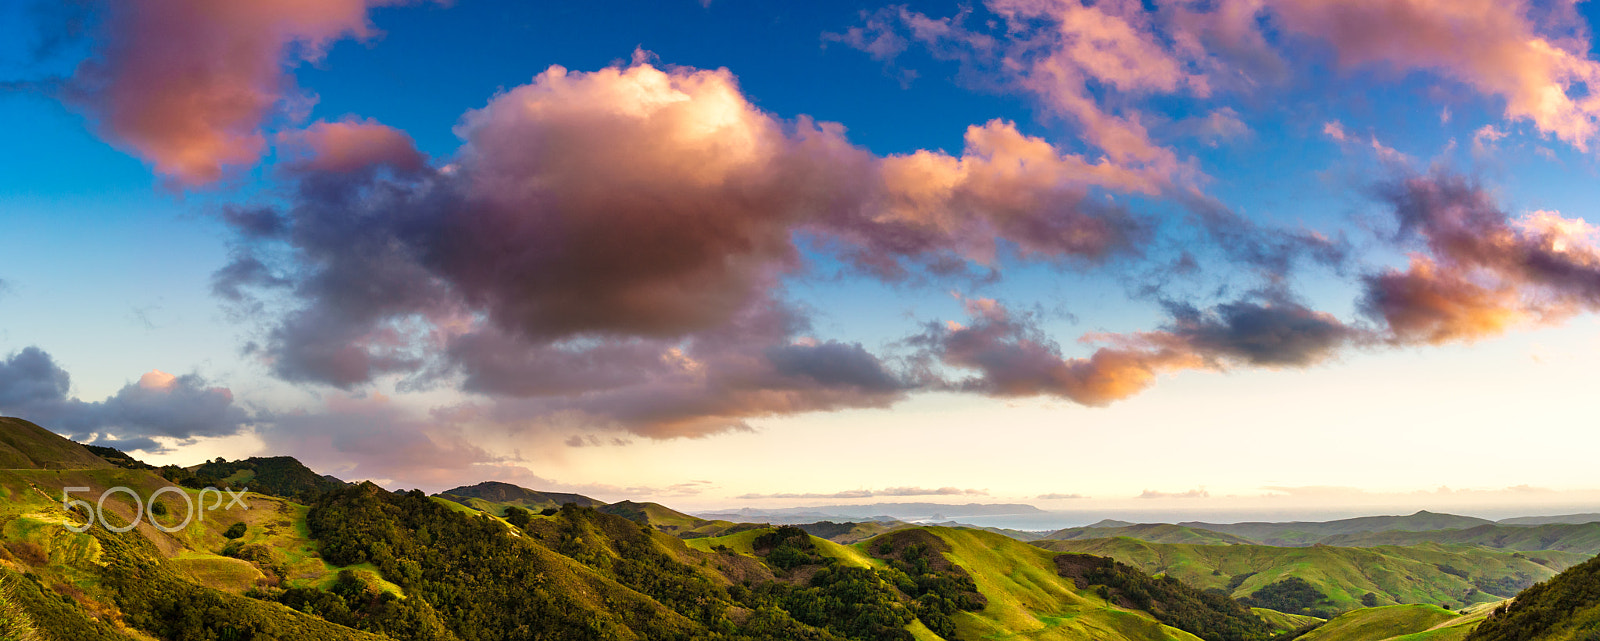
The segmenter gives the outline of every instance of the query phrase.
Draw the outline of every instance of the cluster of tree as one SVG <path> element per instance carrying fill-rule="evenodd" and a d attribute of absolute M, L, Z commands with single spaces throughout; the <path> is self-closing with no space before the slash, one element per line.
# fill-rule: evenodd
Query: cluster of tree
<path fill-rule="evenodd" d="M 93 454 L 118 467 L 126 469 L 145 470 L 152 470 L 156 468 L 137 459 L 116 448 L 84 444 L 83 447 Z"/>
<path fill-rule="evenodd" d="M 1518 572 L 1511 576 L 1505 576 L 1491 579 L 1486 577 L 1477 579 L 1473 582 L 1476 589 L 1482 592 L 1501 597 L 1513 597 L 1536 583 L 1533 577 L 1523 572 Z"/>
<path fill-rule="evenodd" d="M 764 558 L 768 565 L 783 571 L 790 571 L 803 566 L 825 564 L 825 560 L 817 550 L 809 534 L 794 525 L 784 525 L 756 537 L 752 542 L 753 551 Z"/>
<path fill-rule="evenodd" d="M 1241 603 L 1219 593 L 1201 591 L 1170 576 L 1153 577 L 1138 569 L 1106 557 L 1071 553 L 1058 555 L 1055 559 L 1060 575 L 1073 579 L 1081 587 L 1095 586 L 1101 597 L 1124 606 L 1146 611 L 1162 623 L 1212 641 L 1263 641 L 1273 637 L 1275 630 Z"/>
<path fill-rule="evenodd" d="M 952 616 L 961 611 L 979 611 L 987 605 L 987 600 L 979 591 L 971 576 L 963 569 L 949 562 L 942 554 L 949 547 L 941 539 L 925 530 L 916 529 L 897 532 L 878 537 L 871 550 L 874 555 L 889 562 L 891 579 L 900 590 L 913 598 L 916 615 L 928 628 L 946 639 L 954 639 L 957 633 Z"/>
<path fill-rule="evenodd" d="M 1290 577 L 1265 586 L 1239 601 L 1248 606 L 1266 608 L 1292 614 L 1304 614 L 1324 618 L 1330 618 L 1338 614 L 1327 595 L 1300 577 Z"/>
<path fill-rule="evenodd" d="M 457 638 L 447 628 L 436 612 L 423 600 L 402 598 L 367 581 L 351 570 L 343 570 L 328 590 L 309 588 L 292 588 L 269 597 L 298 611 L 318 616 L 330 622 L 356 629 L 381 634 L 402 641 L 453 641 Z"/>
<path fill-rule="evenodd" d="M 173 573 L 161 560 L 161 555 L 148 540 L 133 532 L 114 534 L 97 528 L 91 531 L 101 542 L 106 564 L 100 572 L 102 585 L 113 598 L 125 624 L 161 639 L 189 640 L 244 641 L 252 639 L 276 639 L 282 641 L 380 641 L 381 637 L 372 636 L 316 617 L 311 617 L 254 599 L 229 594 L 187 581 Z M 95 639 L 89 632 L 93 622 L 83 615 L 85 608 L 74 605 L 65 609 L 79 618 L 61 629 L 60 638 Z M 107 629 L 105 640 L 126 638 Z M 46 622 L 37 618 L 38 609 L 29 608 L 42 628 Z"/>
<path fill-rule="evenodd" d="M 248 480 L 233 485 L 247 487 L 252 491 L 308 503 L 314 501 L 323 493 L 342 488 L 349 484 L 334 478 L 317 474 L 292 457 L 280 456 L 276 457 L 256 457 L 235 461 L 227 461 L 221 458 L 200 465 L 193 472 L 194 476 L 215 479 L 228 479 L 245 470 L 249 470 L 251 474 Z M 212 485 L 222 487 L 220 482 Z"/>
<path fill-rule="evenodd" d="M 1586 636 L 1572 637 L 1586 639 L 1594 638 L 1594 629 L 1600 629 L 1600 614 L 1595 611 L 1595 606 L 1600 605 L 1600 557 L 1575 566 L 1544 582 L 1532 586 L 1523 591 L 1508 605 L 1501 605 L 1471 633 L 1467 641 L 1526 641 L 1545 638 L 1553 633 L 1577 627 L 1588 628 Z"/>

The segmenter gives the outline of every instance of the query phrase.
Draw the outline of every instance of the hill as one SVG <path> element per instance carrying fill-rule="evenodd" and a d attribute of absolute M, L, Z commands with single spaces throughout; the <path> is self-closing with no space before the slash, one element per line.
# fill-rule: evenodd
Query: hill
<path fill-rule="evenodd" d="M 281 497 L 308 499 L 327 491 L 344 487 L 347 483 L 330 476 L 319 475 L 291 456 L 260 458 L 255 457 L 236 461 L 217 460 L 204 463 L 191 469 L 194 475 L 203 479 L 216 479 L 215 485 L 239 488 L 247 487 L 253 491 Z"/>
<path fill-rule="evenodd" d="M 1473 547 L 1430 544 L 1406 547 L 1345 548 L 1326 546 L 1289 548 L 1272 546 L 1159 544 L 1126 538 L 1061 541 L 1038 541 L 1033 544 L 1051 550 L 1109 556 L 1152 574 L 1167 574 L 1202 589 L 1223 589 L 1236 598 L 1256 597 L 1261 591 L 1291 579 L 1303 579 L 1319 596 L 1304 605 L 1306 611 L 1263 605 L 1294 614 L 1333 614 L 1369 605 L 1412 604 L 1472 604 L 1496 602 L 1587 558 L 1579 554 L 1551 551 L 1541 553 L 1542 565 L 1524 554 Z"/>
<path fill-rule="evenodd" d="M 1251 540 L 1239 536 L 1184 526 L 1169 524 L 1131 524 L 1126 526 L 1099 525 L 1062 529 L 1043 536 L 1041 540 L 1073 540 L 1124 537 L 1137 539 L 1154 543 L 1177 543 L 1211 545 L 1225 545 L 1254 544 Z"/>
<path fill-rule="evenodd" d="M 622 501 L 594 508 L 599 512 L 622 517 L 635 522 L 648 525 L 660 531 L 682 539 L 716 536 L 765 527 L 767 524 L 736 523 L 720 520 L 706 520 L 673 510 L 657 503 L 646 502 Z"/>
<path fill-rule="evenodd" d="M 103 469 L 113 467 L 112 464 L 88 451 L 85 447 L 26 420 L 12 417 L 0 417 L 0 469 L 60 470 L 65 469 Z"/>
<path fill-rule="evenodd" d="M 1299 641 L 1377 641 L 1390 639 L 1409 641 L 1457 641 L 1466 637 L 1477 623 L 1487 614 L 1487 610 L 1458 613 L 1427 604 L 1413 604 L 1360 609 L 1340 615 L 1299 638 Z"/>
<path fill-rule="evenodd" d="M 573 503 L 581 507 L 599 507 L 606 503 L 578 494 L 542 492 L 503 482 L 489 481 L 470 486 L 458 487 L 438 494 L 442 498 L 498 515 L 502 515 L 506 506 L 515 506 L 534 511 L 559 508 L 566 503 Z"/>
<path fill-rule="evenodd" d="M 1335 535 L 1366 532 L 1405 531 L 1424 531 L 1468 528 L 1494 523 L 1484 519 L 1420 511 L 1409 516 L 1372 516 L 1321 522 L 1251 522 L 1228 524 L 1196 522 L 1183 522 L 1176 525 L 1239 536 L 1264 545 L 1281 546 L 1309 546 L 1320 542 L 1324 538 Z"/>
<path fill-rule="evenodd" d="M 1589 555 L 1600 553 L 1600 521 L 1580 524 L 1554 524 L 1526 526 L 1487 524 L 1471 528 L 1417 532 L 1396 531 L 1353 533 L 1327 537 L 1320 542 L 1327 545 L 1351 547 L 1369 547 L 1385 545 L 1407 546 L 1430 542 L 1481 546 L 1489 548 L 1529 552 L 1534 551 L 1554 550 Z"/>
<path fill-rule="evenodd" d="M 1571 568 L 1551 579 L 1522 592 L 1513 601 L 1490 614 L 1467 639 L 1471 641 L 1559 641 L 1594 638 L 1595 630 L 1600 628 L 1600 557 Z"/>
<path fill-rule="evenodd" d="M 1502 525 L 1535 525 L 1558 524 L 1579 524 L 1600 522 L 1600 513 L 1585 513 L 1580 514 L 1549 516 L 1519 517 L 1503 519 L 1496 522 Z"/>

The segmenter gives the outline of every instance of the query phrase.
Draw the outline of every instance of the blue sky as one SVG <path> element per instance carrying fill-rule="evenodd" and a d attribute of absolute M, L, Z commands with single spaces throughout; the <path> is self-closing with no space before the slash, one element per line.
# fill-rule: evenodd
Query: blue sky
<path fill-rule="evenodd" d="M 707 507 L 794 502 L 765 496 L 896 489 L 932 500 L 1028 500 L 1058 508 L 1142 509 L 1145 490 L 1205 498 L 1153 500 L 1198 510 L 1253 509 L 1287 496 L 1319 506 L 1588 506 L 1597 487 L 1559 453 L 1585 450 L 1583 392 L 1600 294 L 1600 247 L 1590 226 L 1600 106 L 1585 101 L 1599 76 L 1588 4 L 1411 0 L 1093 3 L 1036 0 L 902 4 L 702 2 L 328 4 L 298 9 L 263 0 L 205 12 L 204 3 L 10 7 L 0 54 L 0 237 L 0 411 L 166 463 L 286 452 L 334 474 L 432 490 L 486 479 Z M 1106 454 L 1059 470 L 1051 454 L 1081 448 Z M 1514 435 L 1506 450 L 1477 446 Z"/>

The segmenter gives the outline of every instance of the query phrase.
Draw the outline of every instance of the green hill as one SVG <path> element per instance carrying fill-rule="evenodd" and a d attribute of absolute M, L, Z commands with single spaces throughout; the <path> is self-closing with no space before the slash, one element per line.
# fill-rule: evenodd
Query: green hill
<path fill-rule="evenodd" d="M 100 469 L 113 467 L 111 463 L 93 454 L 80 445 L 26 420 L 12 417 L 0 417 L 0 469 L 58 470 L 63 469 Z"/>
<path fill-rule="evenodd" d="M 320 475 L 305 466 L 293 457 L 280 456 L 261 458 L 254 457 L 236 461 L 217 460 L 201 464 L 190 470 L 198 477 L 217 480 L 216 485 L 238 488 L 248 488 L 253 491 L 281 497 L 307 499 L 329 490 L 341 488 L 349 484 L 329 476 Z"/>
<path fill-rule="evenodd" d="M 1575 641 L 1593 639 L 1600 628 L 1600 557 L 1571 568 L 1557 576 L 1523 592 L 1503 608 L 1498 608 L 1468 637 L 1469 641 Z"/>
<path fill-rule="evenodd" d="M 1322 544 L 1349 547 L 1369 547 L 1383 545 L 1413 545 L 1429 542 L 1452 544 L 1474 545 L 1498 549 L 1524 551 L 1554 550 L 1589 555 L 1600 553 L 1600 521 L 1580 524 L 1552 524 L 1528 526 L 1485 524 L 1473 528 L 1416 532 L 1395 531 L 1360 533 L 1337 535 L 1323 539 Z"/>
<path fill-rule="evenodd" d="M 762 528 L 766 524 L 737 523 L 721 520 L 706 520 L 673 510 L 657 503 L 646 502 L 621 501 L 613 504 L 601 505 L 595 508 L 599 512 L 622 517 L 638 523 L 650 525 L 656 529 L 680 538 L 696 538 L 722 535 L 747 530 Z"/>
<path fill-rule="evenodd" d="M 1409 604 L 1360 609 L 1345 613 L 1328 621 L 1314 630 L 1300 637 L 1300 641 L 1377 641 L 1398 638 L 1428 631 L 1441 624 L 1459 618 L 1457 614 L 1434 605 L 1420 604 Z"/>
<path fill-rule="evenodd" d="M 1067 541 L 1038 541 L 1033 544 L 1051 550 L 1110 556 L 1152 574 L 1168 574 L 1202 589 L 1223 589 L 1236 598 L 1249 597 L 1264 588 L 1290 578 L 1302 578 L 1323 595 L 1327 602 L 1319 606 L 1337 612 L 1360 608 L 1367 593 L 1375 595 L 1367 601 L 1380 605 L 1401 604 L 1471 604 L 1495 602 L 1583 560 L 1583 555 L 1553 551 L 1541 552 L 1538 563 L 1528 555 L 1469 546 L 1429 544 L 1405 547 L 1344 548 L 1327 546 L 1287 548 L 1271 546 L 1158 544 L 1126 538 Z"/>
<path fill-rule="evenodd" d="M 1159 523 L 1155 524 L 1135 524 L 1123 526 L 1091 526 L 1062 529 L 1044 536 L 1041 540 L 1074 540 L 1121 537 L 1127 537 L 1155 543 L 1176 543 L 1210 545 L 1223 545 L 1252 544 L 1256 542 L 1239 536 L 1179 525 Z"/>
<path fill-rule="evenodd" d="M 1496 523 L 1503 525 L 1534 525 L 1557 524 L 1580 524 L 1596 522 L 1600 522 L 1600 513 L 1584 513 L 1580 514 L 1545 516 L 1521 517 L 1502 519 Z"/>
<path fill-rule="evenodd" d="M 559 508 L 566 503 L 573 503 L 581 507 L 600 507 L 606 503 L 579 494 L 540 492 L 508 483 L 489 481 L 470 486 L 458 487 L 438 494 L 443 498 L 497 515 L 503 515 L 505 506 L 515 506 L 534 511 Z"/>
<path fill-rule="evenodd" d="M 1264 545 L 1281 546 L 1309 546 L 1335 535 L 1368 532 L 1403 531 L 1422 531 L 1469 528 L 1494 523 L 1484 519 L 1421 511 L 1408 516 L 1372 516 L 1321 522 L 1252 522 L 1229 524 L 1218 524 L 1199 522 L 1184 522 L 1177 525 L 1239 536 Z"/>

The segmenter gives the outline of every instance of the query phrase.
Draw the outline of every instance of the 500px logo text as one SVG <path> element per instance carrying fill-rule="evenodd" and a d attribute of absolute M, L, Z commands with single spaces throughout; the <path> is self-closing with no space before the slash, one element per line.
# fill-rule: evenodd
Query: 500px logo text
<path fill-rule="evenodd" d="M 198 493 L 198 507 L 187 491 L 175 486 L 168 486 L 157 489 L 148 498 L 148 503 L 133 489 L 119 485 L 103 492 L 96 503 L 71 497 L 71 493 L 92 491 L 90 487 L 67 487 L 62 489 L 62 508 L 72 513 L 77 506 L 87 511 L 88 521 L 81 525 L 66 524 L 68 530 L 80 533 L 85 532 L 97 522 L 108 531 L 120 533 L 133 530 L 147 515 L 152 526 L 164 532 L 173 533 L 185 529 L 198 515 L 198 520 L 203 521 L 205 512 L 221 509 L 231 509 L 236 505 L 248 511 L 249 506 L 244 497 L 248 487 L 235 492 L 230 488 L 218 489 L 214 487 L 203 488 Z M 106 519 L 104 506 L 108 498 L 116 494 L 125 494 L 132 497 L 135 508 L 134 519 L 126 525 L 119 527 L 111 525 Z M 168 526 L 159 522 L 156 517 L 165 513 L 164 507 L 158 511 L 157 498 L 166 493 L 173 493 L 182 498 L 187 509 L 183 521 L 174 526 Z M 215 496 L 215 501 L 210 506 L 206 505 L 208 493 Z M 225 493 L 229 498 L 227 505 L 223 506 Z"/>

